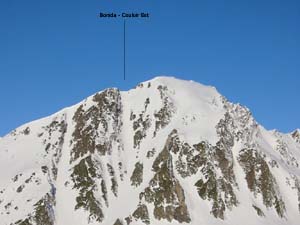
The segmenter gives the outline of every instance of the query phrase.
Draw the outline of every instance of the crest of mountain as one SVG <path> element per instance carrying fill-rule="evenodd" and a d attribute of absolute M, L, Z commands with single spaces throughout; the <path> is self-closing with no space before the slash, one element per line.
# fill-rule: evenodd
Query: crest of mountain
<path fill-rule="evenodd" d="M 300 130 L 285 134 L 275 131 L 269 131 L 255 121 L 249 109 L 239 104 L 231 103 L 214 88 L 190 81 L 185 81 L 169 77 L 158 77 L 140 84 L 130 91 L 121 91 L 115 88 L 109 88 L 94 95 L 73 106 L 64 109 L 51 116 L 23 125 L 0 139 L 0 225 L 102 225 L 145 225 L 186 224 L 194 225 L 221 224 L 268 225 L 299 224 L 300 218 Z"/>

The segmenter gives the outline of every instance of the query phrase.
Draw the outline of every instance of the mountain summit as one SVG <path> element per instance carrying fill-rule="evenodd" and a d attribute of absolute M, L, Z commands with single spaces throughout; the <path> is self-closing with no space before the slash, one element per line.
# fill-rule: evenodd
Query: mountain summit
<path fill-rule="evenodd" d="M 286 224 L 297 225 L 300 220 L 300 130 L 287 134 L 283 134 L 277 131 L 268 131 L 257 123 L 248 109 L 238 104 L 231 103 L 213 87 L 205 86 L 195 82 L 166 77 L 159 77 L 152 80 L 141 83 L 134 89 L 126 91 L 110 88 L 96 94 L 73 106 L 66 108 L 51 116 L 23 125 L 0 139 L 0 225 L 7 225 L 144 225 L 186 224 L 195 225 L 222 224 L 267 225 Z"/>

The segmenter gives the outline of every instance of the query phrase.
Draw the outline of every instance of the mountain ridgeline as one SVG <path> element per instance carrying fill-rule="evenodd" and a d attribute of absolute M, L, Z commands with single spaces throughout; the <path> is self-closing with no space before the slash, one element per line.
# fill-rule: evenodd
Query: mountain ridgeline
<path fill-rule="evenodd" d="M 300 130 L 285 134 L 275 131 L 268 131 L 256 122 L 251 113 L 246 107 L 231 103 L 212 87 L 168 77 L 158 77 L 152 80 L 141 83 L 134 89 L 126 91 L 110 88 L 89 97 L 76 105 L 66 108 L 51 116 L 23 125 L 0 139 L 0 225 L 102 225 L 141 225 L 188 224 L 192 225 L 223 224 L 298 224 L 300 220 Z"/>

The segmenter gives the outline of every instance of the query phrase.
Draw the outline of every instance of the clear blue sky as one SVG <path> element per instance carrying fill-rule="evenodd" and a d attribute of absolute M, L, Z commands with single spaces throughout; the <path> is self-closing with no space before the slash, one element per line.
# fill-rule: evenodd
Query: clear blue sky
<path fill-rule="evenodd" d="M 107 87 L 118 87 L 123 90 L 131 89 L 139 82 L 160 75 L 170 75 L 215 86 L 224 95 L 233 102 L 238 102 L 249 107 L 258 121 L 268 129 L 276 128 L 281 131 L 288 132 L 300 126 L 300 0 L 190 0 L 80 0 L 65 1 L 51 0 L 32 0 L 26 1 L 0 0 L 0 7 L 0 137 L 23 123 L 49 115 L 66 106 L 71 105 L 94 93 Z M 102 20 L 96 17 L 100 11 L 108 12 L 137 11 L 149 11 L 152 19 L 127 21 L 127 80 L 123 82 L 123 59 L 122 20 Z"/>

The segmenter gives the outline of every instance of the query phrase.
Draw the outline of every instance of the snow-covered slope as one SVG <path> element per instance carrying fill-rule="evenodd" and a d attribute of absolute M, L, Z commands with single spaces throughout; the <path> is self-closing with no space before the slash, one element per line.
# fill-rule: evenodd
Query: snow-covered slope
<path fill-rule="evenodd" d="M 16 224 L 21 225 L 84 225 L 88 224 L 125 225 L 151 224 L 155 225 L 176 224 L 206 225 L 211 224 L 271 224 L 300 224 L 300 130 L 285 134 L 275 131 L 268 131 L 256 122 L 248 109 L 238 104 L 230 103 L 212 87 L 168 77 L 159 77 L 140 84 L 135 88 L 124 92 L 114 88 L 104 90 L 71 107 L 66 108 L 51 116 L 23 125 L 0 139 L 0 225 Z"/>

